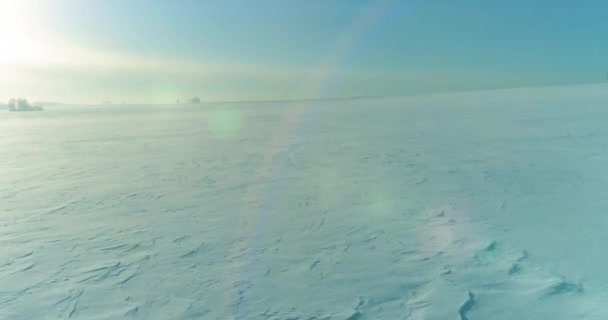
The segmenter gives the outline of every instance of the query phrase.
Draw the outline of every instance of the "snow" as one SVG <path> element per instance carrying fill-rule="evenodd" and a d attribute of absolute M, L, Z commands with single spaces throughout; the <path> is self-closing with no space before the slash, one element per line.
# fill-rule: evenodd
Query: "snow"
<path fill-rule="evenodd" d="M 270 319 L 276 320 L 463 319 L 605 319 L 608 315 L 608 260 L 604 251 L 608 238 L 608 196 L 608 85 L 589 85 L 442 94 L 406 97 L 321 101 L 246 103 L 181 106 L 52 107 L 43 113 L 0 113 L 0 134 L 0 319 Z"/>

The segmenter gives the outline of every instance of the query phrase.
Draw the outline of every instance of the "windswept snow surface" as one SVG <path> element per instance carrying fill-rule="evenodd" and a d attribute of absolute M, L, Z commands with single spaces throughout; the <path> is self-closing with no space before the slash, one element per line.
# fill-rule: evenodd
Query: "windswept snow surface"
<path fill-rule="evenodd" d="M 401 98 L 226 104 L 195 106 L 56 107 L 36 114 L 0 113 L 0 319 L 250 319 L 295 320 L 449 319 L 608 319 L 608 280 L 608 85 L 596 85 L 447 94 Z"/>

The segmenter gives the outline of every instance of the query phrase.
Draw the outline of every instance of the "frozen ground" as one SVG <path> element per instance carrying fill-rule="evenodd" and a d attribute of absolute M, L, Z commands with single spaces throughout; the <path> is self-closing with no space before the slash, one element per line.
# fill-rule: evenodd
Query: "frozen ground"
<path fill-rule="evenodd" d="M 444 319 L 608 319 L 608 231 L 608 85 L 595 85 L 436 95 L 420 97 L 273 103 L 222 104 L 199 107 L 171 106 L 51 108 L 45 112 L 32 114 L 0 113 L 0 319 L 250 319 L 299 320 Z"/>

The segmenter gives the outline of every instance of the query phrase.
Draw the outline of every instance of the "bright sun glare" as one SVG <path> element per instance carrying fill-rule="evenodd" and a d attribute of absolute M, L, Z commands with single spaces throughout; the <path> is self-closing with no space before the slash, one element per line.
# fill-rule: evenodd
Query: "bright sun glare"
<path fill-rule="evenodd" d="M 38 23 L 39 6 L 35 2 L 27 0 L 0 0 L 0 21 L 2 26 L 0 29 L 0 41 L 1 45 L 0 56 L 0 65 L 17 66 L 38 64 L 45 63 L 50 57 L 51 51 L 49 47 L 45 44 L 46 38 L 42 32 L 43 28 Z"/>

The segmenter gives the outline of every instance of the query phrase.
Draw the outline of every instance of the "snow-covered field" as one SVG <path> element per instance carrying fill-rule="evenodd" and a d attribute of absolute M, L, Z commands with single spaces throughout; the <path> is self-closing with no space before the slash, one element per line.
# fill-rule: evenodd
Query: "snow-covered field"
<path fill-rule="evenodd" d="M 250 319 L 299 320 L 444 319 L 608 319 L 608 305 L 608 85 L 594 85 L 445 94 L 400 98 L 173 106 L 54 107 L 40 113 L 0 113 L 0 319 Z"/>

